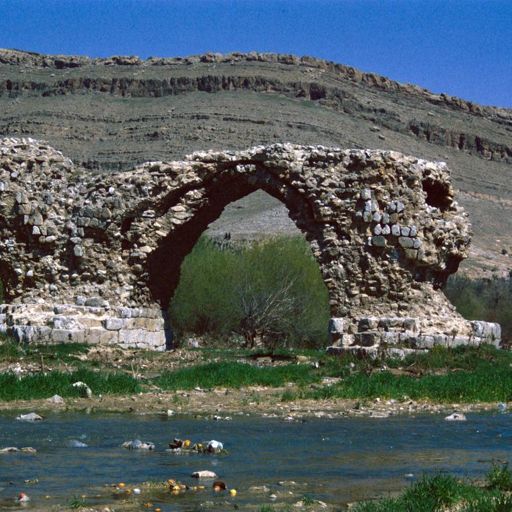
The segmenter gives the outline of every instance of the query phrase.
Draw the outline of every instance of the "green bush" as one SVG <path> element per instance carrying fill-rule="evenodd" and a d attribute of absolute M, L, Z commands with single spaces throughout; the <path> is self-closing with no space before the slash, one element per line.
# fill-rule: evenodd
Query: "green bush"
<path fill-rule="evenodd" d="M 327 343 L 327 328 L 329 316 L 328 295 L 317 264 L 306 241 L 300 237 L 292 238 L 288 237 L 276 238 L 246 246 L 233 245 L 223 249 L 210 239 L 202 237 L 182 264 L 180 281 L 170 307 L 173 326 L 178 335 L 188 334 L 207 335 L 226 339 L 234 335 L 242 336 L 250 347 L 261 341 L 268 345 L 320 347 Z"/>
<path fill-rule="evenodd" d="M 502 328 L 502 339 L 508 342 L 512 341 L 512 278 L 503 278 L 481 279 L 472 280 L 462 276 L 453 276 L 449 280 L 444 291 L 449 300 L 455 305 L 459 313 L 469 320 L 482 320 L 500 323 Z"/>

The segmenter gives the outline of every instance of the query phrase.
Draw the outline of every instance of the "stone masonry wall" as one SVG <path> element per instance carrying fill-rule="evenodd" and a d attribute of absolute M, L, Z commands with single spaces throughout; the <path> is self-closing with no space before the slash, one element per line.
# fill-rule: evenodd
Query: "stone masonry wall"
<path fill-rule="evenodd" d="M 219 216 L 226 205 L 260 188 L 284 202 L 299 229 L 303 231 L 319 264 L 330 298 L 333 350 L 420 350 L 436 344 L 499 342 L 499 325 L 465 321 L 438 290 L 467 254 L 470 237 L 468 217 L 455 200 L 445 163 L 431 162 L 389 151 L 357 150 L 278 144 L 236 152 L 197 152 L 180 162 L 150 162 L 128 172 L 108 174 L 85 173 L 52 147 L 30 139 L 0 139 L 0 277 L 4 283 L 7 304 L 0 308 L 0 329 L 15 334 L 20 341 L 80 341 L 162 349 L 170 343 L 169 319 L 164 314 L 178 282 L 181 263 L 208 225 Z"/>

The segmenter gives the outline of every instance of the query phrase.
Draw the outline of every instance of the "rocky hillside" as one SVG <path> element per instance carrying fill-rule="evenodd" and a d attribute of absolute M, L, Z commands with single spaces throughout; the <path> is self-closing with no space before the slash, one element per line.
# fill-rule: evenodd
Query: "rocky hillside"
<path fill-rule="evenodd" d="M 27 136 L 44 139 L 69 156 L 87 172 L 128 169 L 143 161 L 180 159 L 186 154 L 199 149 L 240 149 L 279 141 L 347 147 L 392 149 L 430 159 L 447 161 L 452 170 L 454 183 L 473 223 L 474 243 L 466 268 L 475 274 L 506 273 L 512 266 L 512 135 L 512 110 L 483 106 L 442 94 L 434 94 L 417 86 L 397 83 L 384 77 L 314 58 L 252 53 L 223 55 L 213 54 L 183 58 L 152 58 L 143 61 L 136 57 L 114 57 L 103 59 L 63 56 L 48 56 L 12 50 L 0 50 L 0 136 Z M 255 236 L 262 233 L 288 231 L 292 227 L 282 206 L 264 194 L 255 194 L 228 208 L 221 221 L 213 226 L 213 232 Z"/>

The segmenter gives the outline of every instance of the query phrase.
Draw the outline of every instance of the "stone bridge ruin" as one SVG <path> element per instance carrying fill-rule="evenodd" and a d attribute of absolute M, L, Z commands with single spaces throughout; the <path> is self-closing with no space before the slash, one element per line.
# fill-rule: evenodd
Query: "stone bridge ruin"
<path fill-rule="evenodd" d="M 74 342 L 101 343 L 162 350 L 170 344 L 169 304 L 178 283 L 181 263 L 208 225 L 220 215 L 226 205 L 260 189 L 282 201 L 311 246 L 329 294 L 332 319 L 329 327 L 333 341 L 332 351 L 356 349 L 373 353 L 383 349 L 399 353 L 438 345 L 500 343 L 499 325 L 462 319 L 439 289 L 467 255 L 471 230 L 465 212 L 454 200 L 446 164 L 429 162 L 390 151 L 354 150 L 285 144 L 258 146 L 245 151 L 197 152 L 178 162 L 149 162 L 130 171 L 110 174 L 83 172 L 59 152 L 40 141 L 7 138 L 0 141 L 0 276 L 5 288 L 5 304 L 0 306 L 0 331 L 11 333 L 21 342 Z"/>

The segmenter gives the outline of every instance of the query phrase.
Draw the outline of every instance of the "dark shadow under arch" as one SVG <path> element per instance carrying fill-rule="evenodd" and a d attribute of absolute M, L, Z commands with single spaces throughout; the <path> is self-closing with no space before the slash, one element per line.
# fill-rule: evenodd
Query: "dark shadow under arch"
<path fill-rule="evenodd" d="M 320 228 L 313 231 L 307 226 L 316 226 L 311 208 L 305 198 L 289 187 L 282 187 L 278 180 L 265 173 L 259 173 L 251 179 L 246 176 L 233 177 L 229 176 L 207 184 L 207 203 L 199 208 L 190 220 L 175 229 L 160 241 L 159 246 L 148 256 L 147 265 L 149 277 L 149 286 L 152 296 L 160 305 L 163 310 L 167 310 L 175 290 L 179 282 L 181 265 L 184 259 L 192 250 L 198 240 L 212 222 L 219 218 L 227 205 L 240 199 L 260 189 L 279 200 L 287 207 L 290 217 L 309 243 L 317 241 L 322 235 Z M 312 250 L 318 261 L 319 254 Z M 286 190 L 286 197 L 279 191 Z"/>

